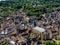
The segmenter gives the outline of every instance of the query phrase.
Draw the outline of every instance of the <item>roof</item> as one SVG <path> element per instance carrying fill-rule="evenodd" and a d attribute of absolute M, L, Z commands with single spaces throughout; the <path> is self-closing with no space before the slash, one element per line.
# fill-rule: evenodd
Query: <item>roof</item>
<path fill-rule="evenodd" d="M 0 30 L 3 30 L 3 28 L 0 28 Z"/>
<path fill-rule="evenodd" d="M 57 40 L 53 39 L 53 41 L 55 41 L 58 45 L 60 42 L 60 40 Z"/>
<path fill-rule="evenodd" d="M 14 41 L 10 41 L 11 44 L 15 44 L 15 42 Z"/>
<path fill-rule="evenodd" d="M 9 32 L 5 31 L 7 32 L 2 31 L 1 34 L 7 34 Z"/>
<path fill-rule="evenodd" d="M 42 33 L 43 32 L 45 32 L 45 29 L 37 26 L 33 28 L 33 29 Z"/>

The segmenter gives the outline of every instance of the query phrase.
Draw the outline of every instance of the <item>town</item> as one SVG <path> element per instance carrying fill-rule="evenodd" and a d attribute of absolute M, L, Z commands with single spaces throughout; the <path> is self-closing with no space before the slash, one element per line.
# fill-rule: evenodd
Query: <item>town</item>
<path fill-rule="evenodd" d="M 60 45 L 60 0 L 0 0 L 0 45 Z"/>
<path fill-rule="evenodd" d="M 2 28 L 0 28 L 0 43 L 5 42 L 3 41 L 7 41 L 9 44 L 10 45 L 35 45 L 44 44 L 46 40 L 49 40 L 53 42 L 58 42 L 56 41 L 60 39 L 60 12 L 56 11 L 57 12 L 53 12 L 49 14 L 42 14 L 43 18 L 40 20 L 36 20 L 36 16 L 30 16 L 30 17 L 25 15 L 25 13 L 24 12 L 20 12 L 20 14 L 14 15 L 12 15 L 12 16 L 5 19 L 5 21 L 1 22 L 0 21 L 0 26 L 1 24 Z"/>

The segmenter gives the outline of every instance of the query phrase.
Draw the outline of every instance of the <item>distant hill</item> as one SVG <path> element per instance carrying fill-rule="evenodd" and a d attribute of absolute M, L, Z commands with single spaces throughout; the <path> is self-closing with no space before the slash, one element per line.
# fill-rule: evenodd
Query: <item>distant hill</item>
<path fill-rule="evenodd" d="M 19 0 L 5 0 L 8 1 L 19 2 Z"/>
<path fill-rule="evenodd" d="M 48 1 L 59 1 L 60 3 L 60 0 L 5 0 L 8 1 L 15 1 L 16 2 L 23 1 L 27 2 L 25 1 L 32 1 L 30 2 L 35 1 L 43 1 L 41 2 Z"/>
<path fill-rule="evenodd" d="M 37 2 L 35 1 L 44 2 L 60 2 L 60 0 L 0 0 L 1 1 L 8 1 L 19 2 L 28 2 L 26 1 L 31 2 Z"/>
<path fill-rule="evenodd" d="M 28 2 L 36 1 L 34 0 L 5 0 L 8 1 L 19 2 L 25 2 L 30 1 Z"/>
<path fill-rule="evenodd" d="M 41 18 L 41 14 L 48 13 L 50 13 L 57 10 L 58 11 L 60 11 L 60 8 L 56 9 L 58 7 L 60 7 L 60 0 L 7 0 L 3 1 L 0 1 L 0 16 L 2 17 L 4 17 L 2 16 L 7 17 L 13 14 L 17 14 L 17 12 L 20 12 L 20 9 L 24 9 L 22 10 L 26 12 L 26 15 L 31 16 L 29 15 L 33 15 L 37 16 L 38 20 L 39 19 Z"/>

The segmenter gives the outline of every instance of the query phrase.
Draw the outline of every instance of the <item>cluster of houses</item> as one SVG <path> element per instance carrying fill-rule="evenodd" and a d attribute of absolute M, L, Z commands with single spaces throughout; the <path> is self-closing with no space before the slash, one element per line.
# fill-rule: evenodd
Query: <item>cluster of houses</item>
<path fill-rule="evenodd" d="M 58 35 L 57 38 L 59 38 L 60 30 L 60 12 L 54 12 L 47 14 L 43 14 L 42 16 L 44 17 L 40 19 L 42 20 L 36 20 L 36 16 L 30 16 L 30 17 L 25 15 L 25 13 L 23 12 L 19 13 L 21 14 L 16 15 L 12 15 L 12 16 L 5 19 L 5 21 L 1 22 L 0 23 L 0 24 L 2 28 L 0 28 L 0 39 L 1 37 L 0 43 L 4 41 L 5 40 L 9 42 L 9 45 L 34 45 L 45 44 L 43 43 L 47 40 L 52 40 L 53 38 L 53 36 Z M 1 40 L 2 40 L 2 41 L 1 42 Z"/>

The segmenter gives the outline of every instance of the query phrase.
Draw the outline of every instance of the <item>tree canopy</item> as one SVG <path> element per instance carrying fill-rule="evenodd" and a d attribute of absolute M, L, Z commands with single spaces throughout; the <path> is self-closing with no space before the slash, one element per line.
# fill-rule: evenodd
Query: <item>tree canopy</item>
<path fill-rule="evenodd" d="M 31 16 L 31 15 L 37 16 L 38 19 L 40 19 L 41 16 L 43 16 L 40 14 L 49 13 L 55 11 L 55 10 L 59 11 L 60 10 L 60 8 L 57 8 L 57 7 L 60 7 L 60 0 L 6 0 L 6 1 L 0 1 L 0 18 L 2 16 L 2 17 L 7 17 L 13 14 L 17 14 L 17 12 L 19 12 L 20 9 L 23 9 L 23 11 L 25 11 L 27 16 Z M 57 9 L 56 9 L 57 8 Z"/>

